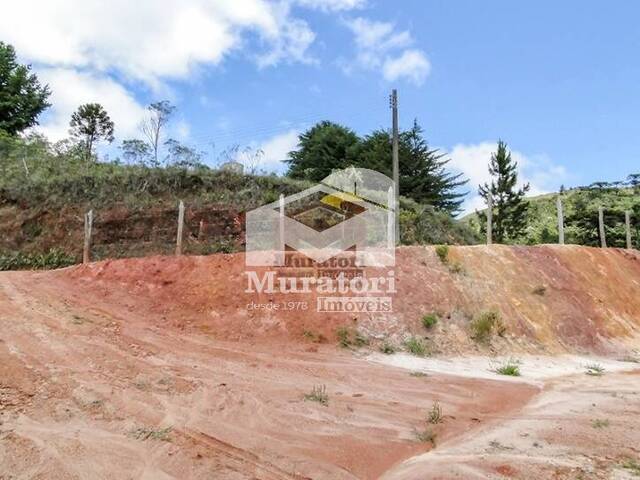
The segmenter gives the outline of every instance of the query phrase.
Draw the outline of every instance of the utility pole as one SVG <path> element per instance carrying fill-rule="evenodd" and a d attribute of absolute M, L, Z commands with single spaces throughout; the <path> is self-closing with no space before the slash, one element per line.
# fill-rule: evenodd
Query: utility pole
<path fill-rule="evenodd" d="M 487 216 L 486 237 L 486 241 L 487 245 L 493 245 L 493 198 L 491 192 L 488 192 L 487 201 Z"/>
<path fill-rule="evenodd" d="M 559 243 L 560 245 L 564 245 L 565 241 L 564 230 L 564 222 L 563 207 L 562 200 L 560 195 L 558 195 L 557 200 L 557 215 L 558 221 Z"/>
<path fill-rule="evenodd" d="M 399 177 L 399 143 L 398 120 L 398 107 L 397 90 L 393 88 L 390 101 L 392 112 L 392 149 L 393 171 L 394 195 L 395 227 L 395 244 L 400 245 L 400 231 L 399 212 L 400 208 L 399 197 L 400 190 Z"/>

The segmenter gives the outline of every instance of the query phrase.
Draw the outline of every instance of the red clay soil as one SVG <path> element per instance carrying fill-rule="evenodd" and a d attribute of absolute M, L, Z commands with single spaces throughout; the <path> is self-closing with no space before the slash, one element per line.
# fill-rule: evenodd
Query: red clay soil
<path fill-rule="evenodd" d="M 44 282 L 52 281 L 76 301 L 103 302 L 124 312 L 135 311 L 145 316 L 145 321 L 157 325 L 171 324 L 179 328 L 204 331 L 216 338 L 227 340 L 301 337 L 307 331 L 332 340 L 337 326 L 346 325 L 374 338 L 398 339 L 409 332 L 425 333 L 419 321 L 427 313 L 436 312 L 446 320 L 431 333 L 435 350 L 444 353 L 463 353 L 477 348 L 477 343 L 469 339 L 469 321 L 484 311 L 498 310 L 506 329 L 505 337 L 495 340 L 495 348 L 555 352 L 571 351 L 604 352 L 623 348 L 640 335 L 640 252 L 569 246 L 512 247 L 478 247 L 451 247 L 447 264 L 440 261 L 431 247 L 407 247 L 398 250 L 395 274 L 398 293 L 393 296 L 393 312 L 386 314 L 329 314 L 316 312 L 314 294 L 268 294 L 244 293 L 248 283 L 242 254 L 201 257 L 158 257 L 103 262 L 34 276 Z M 292 300 L 308 302 L 309 311 L 282 311 L 285 303 Z M 250 311 L 246 306 L 252 303 L 280 305 L 280 311 Z M 452 265 L 458 265 L 459 273 L 452 273 Z"/>
<path fill-rule="evenodd" d="M 0 479 L 66 479 L 121 478 L 150 479 L 377 479 L 402 466 L 403 461 L 430 450 L 431 443 L 417 441 L 417 434 L 432 429 L 438 445 L 506 421 L 540 391 L 540 386 L 438 375 L 410 376 L 407 371 L 366 361 L 357 353 L 335 346 L 335 327 L 346 325 L 378 340 L 387 337 L 395 341 L 419 330 L 423 313 L 438 310 L 443 318 L 428 339 L 434 348 L 445 353 L 475 350 L 620 351 L 635 344 L 640 326 L 640 254 L 575 247 L 452 247 L 448 266 L 442 263 L 431 248 L 400 248 L 396 270 L 398 286 L 393 313 L 378 319 L 370 315 L 320 314 L 314 311 L 260 312 L 246 310 L 248 302 L 285 302 L 285 296 L 245 294 L 244 256 L 162 257 L 109 261 L 52 272 L 11 272 L 0 275 Z M 468 318 L 491 307 L 500 310 L 507 334 L 480 348 L 469 339 Z M 446 421 L 431 427 L 425 419 L 435 400 L 443 406 Z M 304 397 L 315 387 L 326 386 L 327 406 Z M 451 273 L 452 263 L 459 262 L 463 272 Z M 429 478 L 424 470 L 418 477 L 402 476 L 396 478 Z"/>

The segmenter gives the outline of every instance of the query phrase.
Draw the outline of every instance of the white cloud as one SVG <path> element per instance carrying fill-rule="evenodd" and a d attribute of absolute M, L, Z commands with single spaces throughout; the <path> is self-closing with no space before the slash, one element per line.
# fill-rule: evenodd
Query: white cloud
<path fill-rule="evenodd" d="M 287 169 L 287 165 L 283 161 L 288 158 L 289 152 L 295 150 L 298 144 L 298 139 L 300 132 L 296 129 L 291 129 L 282 133 L 278 134 L 259 144 L 255 143 L 251 145 L 246 149 L 238 152 L 236 156 L 235 160 L 243 164 L 246 170 L 264 170 L 268 172 L 283 173 Z"/>
<path fill-rule="evenodd" d="M 272 170 L 280 173 L 288 167 L 282 161 L 287 159 L 289 152 L 295 150 L 298 144 L 299 131 L 294 128 L 284 133 L 275 136 L 263 143 L 259 148 L 264 153 L 260 163 L 268 170 Z"/>
<path fill-rule="evenodd" d="M 456 171 L 463 173 L 465 178 L 470 180 L 467 186 L 470 192 L 463 206 L 463 215 L 485 207 L 483 199 L 477 195 L 478 185 L 490 182 L 491 178 L 488 167 L 491 156 L 497 149 L 497 143 L 487 141 L 477 144 L 459 144 L 453 147 L 449 155 L 451 159 L 449 166 Z M 512 157 L 518 164 L 519 187 L 527 183 L 531 184 L 528 196 L 535 196 L 557 190 L 562 182 L 567 180 L 567 172 L 563 166 L 555 164 L 545 155 L 526 155 L 518 151 L 511 150 Z"/>
<path fill-rule="evenodd" d="M 115 124 L 117 136 L 121 138 L 125 136 L 135 135 L 140 121 L 144 113 L 144 109 L 124 87 L 107 77 L 84 72 L 80 72 L 72 69 L 55 68 L 38 71 L 42 81 L 50 85 L 52 92 L 51 102 L 56 106 L 44 116 L 42 125 L 36 129 L 43 131 L 51 140 L 58 140 L 68 136 L 70 117 L 80 104 L 95 102 L 102 104 Z"/>
<path fill-rule="evenodd" d="M 425 53 L 421 50 L 409 47 L 415 43 L 408 30 L 397 31 L 394 23 L 374 21 L 360 17 L 346 22 L 347 27 L 353 32 L 356 48 L 356 63 L 359 67 L 372 70 L 380 70 L 387 81 L 394 81 L 404 78 L 418 85 L 422 84 L 430 72 L 431 66 Z M 351 73 L 353 69 L 353 62 L 342 61 L 343 69 L 346 73 Z"/>
<path fill-rule="evenodd" d="M 301 6 L 326 12 L 346 11 L 363 8 L 367 2 L 366 0 L 295 0 L 295 3 Z"/>
<path fill-rule="evenodd" d="M 256 59 L 268 58 L 267 64 L 272 65 L 282 60 L 306 61 L 306 51 L 315 36 L 305 21 L 291 17 L 288 3 L 256 0 L 211 1 L 203 0 L 112 0 L 108 2 L 100 0 L 23 0 L 3 5 L 3 13 L 0 17 L 0 38 L 14 45 L 21 56 L 32 62 L 53 67 L 72 67 L 104 72 L 118 71 L 130 78 L 142 81 L 152 86 L 168 78 L 187 78 L 200 65 L 217 65 L 231 52 L 244 46 L 244 33 L 256 34 L 262 41 L 265 49 Z"/>
<path fill-rule="evenodd" d="M 394 59 L 387 59 L 383 66 L 383 73 L 386 80 L 390 81 L 394 81 L 400 78 L 406 78 L 413 83 L 420 86 L 424 81 L 430 72 L 431 66 L 429 61 L 424 53 L 418 50 L 405 50 L 402 55 Z"/>

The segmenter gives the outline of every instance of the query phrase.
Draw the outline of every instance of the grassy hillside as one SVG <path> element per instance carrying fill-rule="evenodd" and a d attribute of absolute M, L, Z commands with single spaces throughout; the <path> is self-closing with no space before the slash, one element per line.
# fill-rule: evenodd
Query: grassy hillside
<path fill-rule="evenodd" d="M 201 254 L 241 250 L 244 242 L 244 212 L 278 199 L 280 194 L 289 195 L 307 188 L 312 184 L 272 175 L 244 175 L 202 166 L 187 168 L 174 167 L 154 168 L 110 162 L 89 162 L 82 160 L 60 146 L 52 146 L 42 139 L 36 138 L 24 141 L 0 136 L 0 269 L 66 265 L 78 260 L 81 252 L 84 213 L 90 209 L 95 212 L 93 254 L 96 259 L 172 253 L 175 247 L 177 204 L 182 199 L 186 205 L 185 228 L 185 253 Z M 478 235 L 467 225 L 453 219 L 447 214 L 408 200 L 402 200 L 401 234 L 404 244 L 438 243 L 471 244 L 478 242 Z"/>
<path fill-rule="evenodd" d="M 589 187 L 583 187 L 567 190 L 561 194 L 565 218 L 565 243 L 593 246 L 599 245 L 598 220 L 598 207 L 604 207 L 605 229 L 608 245 L 622 247 L 626 244 L 624 227 L 625 211 L 632 211 L 632 239 L 636 248 L 640 248 L 640 190 L 636 188 L 605 184 L 599 184 Z M 553 193 L 528 199 L 529 208 L 526 233 L 512 243 L 533 244 L 557 243 L 558 235 L 556 202 L 559 194 Z M 474 230 L 479 231 L 478 219 L 475 213 L 465 217 L 463 221 L 469 224 Z"/>

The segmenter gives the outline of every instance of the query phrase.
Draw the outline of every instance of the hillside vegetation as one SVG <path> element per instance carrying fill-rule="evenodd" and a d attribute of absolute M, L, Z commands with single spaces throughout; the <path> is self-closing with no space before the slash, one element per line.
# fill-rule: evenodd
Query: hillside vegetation
<path fill-rule="evenodd" d="M 241 250 L 244 240 L 244 213 L 253 208 L 277 200 L 280 194 L 289 195 L 310 187 L 312 183 L 273 175 L 245 175 L 200 165 L 155 167 L 108 162 L 87 161 L 76 155 L 63 144 L 52 145 L 39 136 L 23 139 L 0 135 L 0 269 L 31 268 L 46 266 L 58 267 L 78 260 L 81 250 L 84 213 L 92 208 L 95 214 L 93 254 L 96 259 L 172 253 L 175 247 L 177 204 L 182 199 L 186 204 L 185 253 L 201 254 Z M 479 236 L 468 226 L 455 220 L 445 213 L 404 198 L 401 215 L 401 237 L 404 244 L 442 243 L 461 244 L 476 244 Z"/>
<path fill-rule="evenodd" d="M 562 192 L 527 198 L 528 208 L 525 233 L 513 243 L 530 245 L 539 244 L 558 243 L 557 209 L 556 205 L 558 194 L 562 199 L 565 221 L 565 243 L 589 246 L 600 246 L 600 239 L 598 229 L 598 210 L 601 205 L 604 210 L 605 230 L 608 247 L 626 247 L 625 222 L 625 211 L 631 211 L 632 241 L 635 248 L 640 248 L 640 189 L 636 186 L 600 183 L 590 186 L 571 189 Z M 474 213 L 466 216 L 463 220 L 475 230 L 480 231 L 478 216 Z"/>

